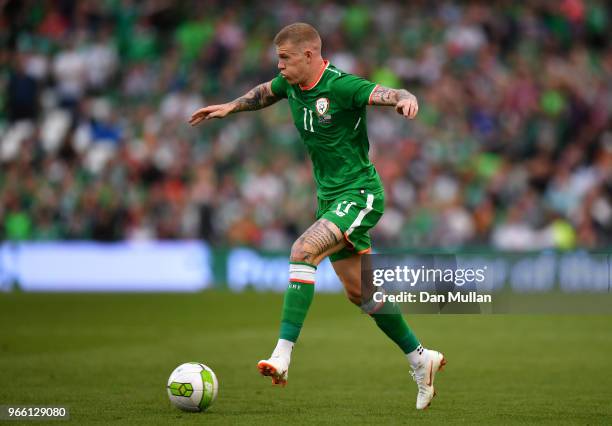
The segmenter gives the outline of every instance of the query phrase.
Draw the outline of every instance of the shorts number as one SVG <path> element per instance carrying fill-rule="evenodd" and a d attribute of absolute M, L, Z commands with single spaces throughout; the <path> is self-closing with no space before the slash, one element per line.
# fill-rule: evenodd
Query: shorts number
<path fill-rule="evenodd" d="M 339 203 L 338 204 L 335 212 L 337 216 L 342 217 L 346 215 L 351 207 L 357 203 L 352 201 L 351 202 L 345 201 L 343 201 Z M 344 207 L 344 209 L 341 208 Z"/>

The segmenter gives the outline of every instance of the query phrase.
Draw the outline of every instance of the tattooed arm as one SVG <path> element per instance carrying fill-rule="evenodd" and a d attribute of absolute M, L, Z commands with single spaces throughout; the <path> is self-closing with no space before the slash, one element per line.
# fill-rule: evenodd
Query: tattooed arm
<path fill-rule="evenodd" d="M 231 113 L 246 111 L 251 111 L 261 109 L 271 105 L 278 101 L 280 98 L 273 94 L 271 87 L 271 82 L 266 82 L 257 86 L 244 95 L 228 103 L 217 105 L 211 105 L 200 109 L 193 113 L 188 123 L 194 126 L 203 120 L 207 120 L 213 118 L 222 118 Z"/>
<path fill-rule="evenodd" d="M 391 89 L 378 85 L 373 91 L 370 97 L 370 104 L 373 105 L 394 106 L 398 113 L 412 120 L 416 115 L 418 111 L 418 102 L 415 96 L 406 90 L 404 89 Z"/>
<path fill-rule="evenodd" d="M 257 110 L 271 105 L 278 101 L 280 98 L 275 95 L 272 90 L 270 81 L 259 85 L 252 89 L 246 94 L 229 103 L 235 106 L 231 112 L 236 112 Z"/>

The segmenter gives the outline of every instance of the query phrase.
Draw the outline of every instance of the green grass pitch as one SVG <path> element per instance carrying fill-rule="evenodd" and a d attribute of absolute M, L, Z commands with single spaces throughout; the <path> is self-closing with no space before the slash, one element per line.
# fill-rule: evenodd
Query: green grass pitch
<path fill-rule="evenodd" d="M 414 409 L 416 389 L 403 354 L 375 328 L 374 323 L 339 295 L 317 294 L 294 354 L 287 388 L 276 388 L 256 372 L 256 361 L 269 355 L 276 341 L 282 294 L 206 292 L 192 295 L 168 294 L 0 294 L 0 404 L 43 404 L 68 406 L 73 424 L 108 423 L 141 424 L 350 424 L 447 423 L 480 424 L 503 423 L 600 424 L 612 422 L 612 375 L 609 370 L 612 353 L 612 316 L 481 315 L 420 315 L 407 318 L 424 345 L 444 351 L 449 365 L 436 379 L 438 394 L 429 410 L 418 412 Z M 180 362 L 201 361 L 215 370 L 220 382 L 218 399 L 207 413 L 184 413 L 171 406 L 164 387 L 169 374 Z"/>

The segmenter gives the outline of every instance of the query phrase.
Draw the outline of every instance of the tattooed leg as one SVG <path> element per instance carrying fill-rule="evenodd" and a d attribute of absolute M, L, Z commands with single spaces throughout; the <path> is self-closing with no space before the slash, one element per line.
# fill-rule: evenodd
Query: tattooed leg
<path fill-rule="evenodd" d="M 289 284 L 284 297 L 279 338 L 277 346 L 269 360 L 261 360 L 258 366 L 263 375 L 272 375 L 274 383 L 282 384 L 286 383 L 286 373 L 289 363 L 289 359 L 293 345 L 297 340 L 308 311 L 314 296 L 315 273 L 316 267 L 324 257 L 341 249 L 345 243 L 339 228 L 331 222 L 325 219 L 321 219 L 316 222 L 294 243 L 292 248 L 289 269 Z"/>
<path fill-rule="evenodd" d="M 338 251 L 344 247 L 346 243 L 339 228 L 327 219 L 320 219 L 304 232 L 292 246 L 290 261 L 295 262 L 303 262 L 317 266 L 325 257 Z"/>

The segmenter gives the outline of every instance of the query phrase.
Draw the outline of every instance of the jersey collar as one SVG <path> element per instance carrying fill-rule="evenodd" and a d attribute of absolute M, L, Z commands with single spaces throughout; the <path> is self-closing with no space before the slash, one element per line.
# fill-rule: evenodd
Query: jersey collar
<path fill-rule="evenodd" d="M 324 59 L 323 63 L 323 67 L 322 67 L 316 80 L 314 83 L 308 86 L 303 86 L 300 84 L 299 86 L 302 91 L 310 90 L 316 86 L 319 82 L 320 81 L 325 70 L 329 65 L 329 61 Z"/>

